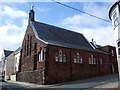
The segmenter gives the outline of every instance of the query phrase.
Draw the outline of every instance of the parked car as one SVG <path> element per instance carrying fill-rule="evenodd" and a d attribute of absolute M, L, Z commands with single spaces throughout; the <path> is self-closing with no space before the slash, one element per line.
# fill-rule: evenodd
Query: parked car
<path fill-rule="evenodd" d="M 0 76 L 0 81 L 4 82 L 2 81 L 4 81 L 4 76 Z"/>

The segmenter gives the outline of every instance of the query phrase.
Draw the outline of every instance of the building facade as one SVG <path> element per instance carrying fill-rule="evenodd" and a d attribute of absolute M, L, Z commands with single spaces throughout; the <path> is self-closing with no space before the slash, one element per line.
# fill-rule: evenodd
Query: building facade
<path fill-rule="evenodd" d="M 6 80 L 11 80 L 10 76 L 14 73 L 14 52 L 10 54 L 6 59 L 6 63 L 5 68 L 6 66 L 5 71 L 5 80 L 8 81 Z"/>
<path fill-rule="evenodd" d="M 17 75 L 19 70 L 19 66 L 20 56 L 21 47 L 20 47 L 14 51 L 14 55 L 13 64 L 13 72 L 10 76 L 10 80 L 15 81 L 17 81 Z"/>
<path fill-rule="evenodd" d="M 118 73 L 118 66 L 117 59 L 116 48 L 114 46 L 106 45 L 108 46 L 104 46 L 97 48 L 100 50 L 104 52 L 108 53 L 110 65 L 111 70 L 111 74 L 116 73 Z"/>
<path fill-rule="evenodd" d="M 110 20 L 112 20 L 113 30 L 114 30 L 115 40 L 116 40 L 116 51 L 117 51 L 118 71 L 119 71 L 119 77 L 120 77 L 120 0 L 117 1 L 110 9 L 109 11 L 109 18 L 110 18 Z M 119 79 L 120 79 L 120 78 Z"/>
<path fill-rule="evenodd" d="M 33 9 L 31 9 L 29 15 L 29 22 L 24 38 L 22 45 L 22 47 L 20 59 L 20 65 L 19 69 L 18 78 L 19 81 L 30 82 L 40 84 L 52 84 L 65 82 L 77 80 L 87 78 L 93 77 L 110 74 L 111 73 L 110 66 L 109 57 L 107 53 L 99 50 L 95 49 L 89 41 L 82 34 L 57 27 L 39 22 L 34 21 L 34 13 Z"/>
<path fill-rule="evenodd" d="M 1 68 L 2 76 L 3 76 L 5 80 L 6 76 L 5 78 L 6 74 L 6 70 L 7 58 L 12 52 L 13 54 L 13 51 L 6 50 L 4 49 L 2 54 L 1 63 Z"/>

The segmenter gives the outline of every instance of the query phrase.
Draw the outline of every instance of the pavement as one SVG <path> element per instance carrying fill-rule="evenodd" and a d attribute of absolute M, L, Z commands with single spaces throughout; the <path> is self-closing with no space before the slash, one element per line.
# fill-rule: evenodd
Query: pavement
<path fill-rule="evenodd" d="M 93 78 L 81 80 L 69 82 L 57 84 L 51 85 L 40 85 L 32 83 L 23 82 L 15 81 L 7 81 L 7 82 L 22 86 L 22 87 L 29 88 L 37 88 L 35 89 L 40 88 L 85 88 L 89 90 L 89 89 L 93 88 L 97 89 L 98 88 L 110 88 L 114 90 L 115 89 L 116 89 L 120 88 L 120 82 L 118 82 L 118 75 L 116 74 L 110 74 L 112 75 L 108 75 L 100 77 Z"/>

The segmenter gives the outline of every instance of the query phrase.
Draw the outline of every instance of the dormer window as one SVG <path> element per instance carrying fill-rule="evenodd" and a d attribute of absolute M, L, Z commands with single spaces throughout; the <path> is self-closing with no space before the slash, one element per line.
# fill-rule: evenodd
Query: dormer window
<path fill-rule="evenodd" d="M 115 28 L 119 23 L 118 18 L 116 10 L 113 15 L 113 24 Z"/>

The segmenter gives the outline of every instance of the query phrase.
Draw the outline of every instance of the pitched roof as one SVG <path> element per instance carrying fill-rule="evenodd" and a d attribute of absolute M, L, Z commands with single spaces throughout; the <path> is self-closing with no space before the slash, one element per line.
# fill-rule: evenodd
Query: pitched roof
<path fill-rule="evenodd" d="M 46 43 L 47 44 L 55 45 L 65 47 L 79 49 L 90 51 L 103 53 L 101 51 L 94 49 L 93 48 L 89 41 L 82 35 L 84 34 L 82 34 L 68 30 L 54 26 L 42 23 L 41 22 L 31 21 L 31 25 L 35 34 L 38 39 Z"/>
<path fill-rule="evenodd" d="M 13 54 L 13 51 L 5 50 L 4 51 L 5 57 L 8 57 L 12 52 Z"/>

